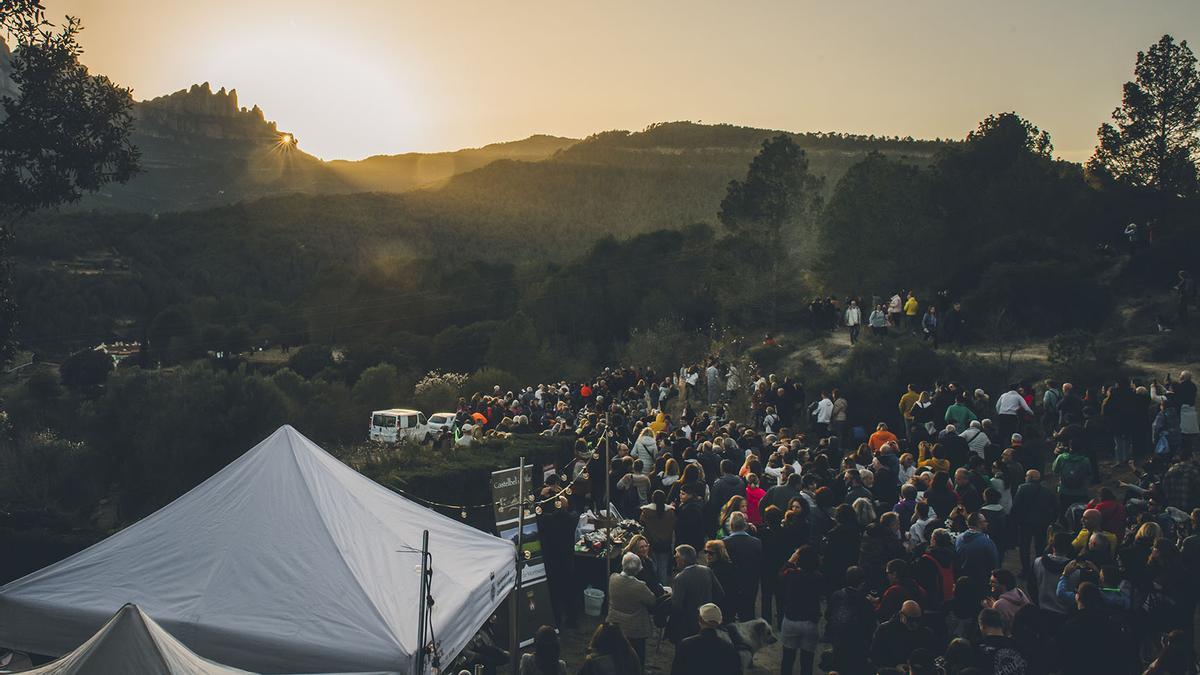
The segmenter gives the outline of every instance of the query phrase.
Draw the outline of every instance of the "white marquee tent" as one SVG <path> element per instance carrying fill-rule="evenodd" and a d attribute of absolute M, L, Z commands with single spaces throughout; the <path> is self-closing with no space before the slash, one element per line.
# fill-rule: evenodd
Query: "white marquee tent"
<path fill-rule="evenodd" d="M 376 671 L 412 672 L 416 643 L 421 535 L 428 528 L 432 558 L 433 631 L 447 659 L 457 654 L 512 589 L 515 567 L 512 544 L 414 504 L 349 468 L 286 425 L 218 473 L 155 514 L 71 557 L 0 588 L 0 646 L 52 656 L 66 654 L 85 642 L 123 605 L 133 602 L 190 649 L 208 659 L 244 669 L 268 673 Z"/>
<path fill-rule="evenodd" d="M 134 605 L 125 605 L 93 636 L 75 650 L 52 662 L 31 670 L 22 671 L 22 675 L 105 675 L 111 673 L 137 673 L 143 675 L 250 675 L 247 671 L 226 667 L 202 658 L 189 650 L 144 614 Z"/>

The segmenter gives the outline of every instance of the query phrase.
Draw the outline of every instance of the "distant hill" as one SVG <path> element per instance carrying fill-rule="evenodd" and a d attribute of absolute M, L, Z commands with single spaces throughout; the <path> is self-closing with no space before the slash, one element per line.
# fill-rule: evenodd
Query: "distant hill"
<path fill-rule="evenodd" d="M 332 194 L 375 191 L 401 192 L 442 181 L 500 159 L 540 160 L 576 143 L 576 139 L 537 135 L 523 140 L 449 152 L 374 156 L 360 161 L 323 161 L 304 152 L 291 133 L 278 129 L 259 107 L 240 107 L 236 90 L 213 90 L 207 82 L 150 100 L 135 102 L 132 140 L 141 152 L 142 172 L 125 184 L 106 186 L 102 192 L 89 195 L 70 209 L 128 210 L 155 213 L 198 209 L 287 194 Z M 13 54 L 0 38 L 0 98 L 20 96 L 19 90 L 11 78 Z"/>
<path fill-rule="evenodd" d="M 260 108 L 239 107 L 236 90 L 212 90 L 208 82 L 158 98 L 136 103 L 133 141 L 142 153 L 142 173 L 124 185 L 108 185 L 101 193 L 84 198 L 82 208 L 119 209 L 158 213 L 211 207 L 266 197 L 294 194 L 335 194 L 372 191 L 402 192 L 447 179 L 499 159 L 542 159 L 577 142 L 572 139 L 543 136 L 481 148 L 430 154 L 417 153 L 373 157 L 359 161 L 323 161 L 304 152 L 301 140 L 267 120 Z"/>
<path fill-rule="evenodd" d="M 811 172 L 824 177 L 827 196 L 847 169 L 873 150 L 924 165 L 948 142 L 822 133 L 795 133 L 728 125 L 705 125 L 688 122 L 658 123 L 641 132 L 613 131 L 596 134 L 539 162 L 499 161 L 406 196 L 406 202 L 441 213 L 447 219 L 477 233 L 472 239 L 485 241 L 497 236 L 524 238 L 528 252 L 540 251 L 553 257 L 572 256 L 606 233 L 622 238 L 659 229 L 675 229 L 699 222 L 713 223 L 729 182 L 743 176 L 765 139 L 786 132 L 807 152 Z"/>

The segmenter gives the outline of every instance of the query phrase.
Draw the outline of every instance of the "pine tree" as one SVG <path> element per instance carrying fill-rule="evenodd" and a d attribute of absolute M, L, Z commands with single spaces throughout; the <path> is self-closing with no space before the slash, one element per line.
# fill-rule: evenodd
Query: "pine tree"
<path fill-rule="evenodd" d="M 1200 158 L 1200 74 L 1197 70 L 1197 61 L 1186 41 L 1176 43 L 1171 35 L 1165 35 L 1145 52 L 1137 52 L 1135 80 L 1124 85 L 1122 105 L 1113 111 L 1113 124 L 1102 124 L 1098 132 L 1099 144 L 1088 166 L 1094 174 L 1111 178 L 1130 186 L 1151 189 L 1163 195 L 1191 195 L 1197 191 L 1197 162 Z"/>

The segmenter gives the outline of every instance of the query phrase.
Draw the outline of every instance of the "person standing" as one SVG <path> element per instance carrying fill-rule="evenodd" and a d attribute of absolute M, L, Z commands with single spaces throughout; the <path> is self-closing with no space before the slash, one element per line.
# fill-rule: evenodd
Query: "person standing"
<path fill-rule="evenodd" d="M 888 319 L 884 309 L 884 305 L 880 304 L 875 306 L 868 319 L 868 324 L 873 334 L 877 337 L 882 338 L 887 336 Z"/>
<path fill-rule="evenodd" d="M 833 430 L 845 448 L 849 442 L 849 430 L 848 401 L 845 397 L 841 395 L 839 389 L 833 389 L 831 393 L 832 397 L 832 404 L 831 415 Z"/>
<path fill-rule="evenodd" d="M 902 291 L 893 294 L 887 305 L 888 323 L 897 330 L 902 330 L 901 318 L 903 314 L 904 299 L 901 297 Z"/>
<path fill-rule="evenodd" d="M 1008 390 L 998 398 L 995 409 L 997 414 L 997 426 L 1002 438 L 1009 438 L 1014 433 L 1020 432 L 1020 415 L 1023 413 L 1033 417 L 1033 412 L 1024 398 L 1018 391 L 1019 385 L 1014 383 L 1009 385 Z"/>
<path fill-rule="evenodd" d="M 916 333 L 919 321 L 919 303 L 914 293 L 910 292 L 907 299 L 904 304 L 903 308 L 907 321 L 909 331 L 914 334 Z"/>
<path fill-rule="evenodd" d="M 561 646 L 557 632 L 553 627 L 543 625 L 536 632 L 534 638 L 534 653 L 523 654 L 519 666 L 519 675 L 567 675 L 566 663 L 560 658 Z"/>
<path fill-rule="evenodd" d="M 639 521 L 643 524 L 645 534 L 651 545 L 652 555 L 660 584 L 668 584 L 671 561 L 671 554 L 674 541 L 676 514 L 673 506 L 666 503 L 666 496 L 663 490 L 655 490 L 651 498 L 651 503 L 641 508 Z"/>
<path fill-rule="evenodd" d="M 935 350 L 938 346 L 938 341 L 940 329 L 940 322 L 935 305 L 929 305 L 926 312 L 921 320 L 921 324 L 924 341 L 932 341 L 932 345 Z"/>
<path fill-rule="evenodd" d="M 696 634 L 700 629 L 694 620 L 702 606 L 723 601 L 725 592 L 712 571 L 707 567 L 697 564 L 697 552 L 692 546 L 685 544 L 676 547 L 676 564 L 680 571 L 673 580 L 671 600 L 671 609 L 666 632 L 667 638 L 679 648 L 686 639 Z M 721 624 L 719 607 L 718 607 L 716 626 Z"/>
<path fill-rule="evenodd" d="M 854 345 L 860 332 L 862 320 L 860 308 L 855 300 L 851 300 L 845 312 L 845 324 L 849 330 L 850 345 Z"/>
<path fill-rule="evenodd" d="M 1047 529 L 1058 513 L 1057 501 L 1053 492 L 1042 484 L 1040 472 L 1035 469 L 1029 469 L 1025 475 L 1025 481 L 1017 490 L 1014 496 L 1010 516 L 1016 527 L 1022 574 L 1029 577 L 1035 553 L 1045 550 Z"/>
<path fill-rule="evenodd" d="M 857 565 L 845 569 L 845 586 L 830 596 L 826 612 L 826 639 L 832 646 L 834 664 L 839 672 L 850 673 L 868 673 L 868 655 L 863 646 L 869 644 L 876 628 L 875 608 L 866 595 L 865 576 Z"/>
<path fill-rule="evenodd" d="M 1189 272 L 1181 269 L 1178 273 L 1179 280 L 1173 288 L 1177 294 L 1178 300 L 1178 311 L 1177 318 L 1180 330 L 1186 330 L 1188 317 L 1188 306 L 1196 299 L 1197 293 L 1197 288 L 1196 283 Z"/>
<path fill-rule="evenodd" d="M 652 613 L 656 605 L 657 599 L 646 583 L 638 578 L 643 568 L 641 558 L 635 553 L 630 552 L 623 556 L 621 562 L 622 571 L 617 574 L 611 574 L 609 582 L 609 608 L 607 621 L 619 625 L 637 655 L 641 667 L 645 667 L 646 645 L 647 639 L 656 632 L 653 624 Z"/>
<path fill-rule="evenodd" d="M 914 422 L 913 409 L 921 397 L 913 384 L 908 384 L 905 392 L 899 399 L 898 406 L 902 422 L 902 432 L 907 438 L 908 434 L 908 430 Z"/>
<path fill-rule="evenodd" d="M 801 665 L 801 675 L 812 675 L 814 662 L 819 636 L 818 626 L 821 616 L 821 598 L 825 591 L 825 580 L 819 572 L 820 558 L 816 548 L 805 544 L 795 551 L 779 573 L 783 615 L 780 636 L 783 651 L 780 675 L 791 675 L 798 652 Z"/>
<path fill-rule="evenodd" d="M 637 656 L 619 625 L 612 623 L 604 623 L 598 626 L 590 641 L 584 662 L 577 675 L 642 675 L 643 669 L 637 660 Z"/>
<path fill-rule="evenodd" d="M 690 617 L 693 624 L 698 624 L 695 633 L 678 643 L 670 671 L 671 675 L 692 675 L 698 673 L 717 675 L 741 675 L 743 671 L 740 658 L 734 645 L 730 642 L 722 639 L 717 632 L 723 624 L 724 617 L 719 607 L 711 602 L 700 606 Z"/>
<path fill-rule="evenodd" d="M 730 534 L 723 539 L 727 551 L 733 564 L 737 580 L 737 597 L 734 604 L 738 620 L 749 621 L 755 618 L 755 605 L 758 594 L 761 570 L 763 563 L 763 546 L 761 540 L 749 533 L 747 517 L 744 513 L 734 512 L 729 519 Z"/>
<path fill-rule="evenodd" d="M 816 404 L 814 429 L 817 438 L 826 438 L 829 434 L 829 429 L 833 414 L 834 405 L 827 392 L 822 390 L 820 399 Z"/>

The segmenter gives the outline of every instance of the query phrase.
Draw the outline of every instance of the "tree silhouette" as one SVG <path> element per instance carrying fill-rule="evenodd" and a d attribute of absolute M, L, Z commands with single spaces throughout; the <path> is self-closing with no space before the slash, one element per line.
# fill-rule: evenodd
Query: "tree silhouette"
<path fill-rule="evenodd" d="M 1197 191 L 1197 162 L 1200 158 L 1200 74 L 1195 57 L 1185 41 L 1176 43 L 1171 35 L 1165 35 L 1145 52 L 1138 51 L 1134 73 L 1135 80 L 1124 85 L 1122 103 L 1112 114 L 1114 124 L 1105 123 L 1098 129 L 1099 144 L 1088 166 L 1092 172 L 1134 187 L 1149 188 L 1162 195 L 1191 195 Z"/>
<path fill-rule="evenodd" d="M 10 280 L 7 248 L 15 220 L 34 211 L 77 200 L 84 192 L 96 190 L 109 182 L 126 180 L 136 172 L 138 155 L 129 138 L 133 120 L 131 90 L 117 86 L 104 76 L 91 75 L 79 61 L 82 50 L 76 38 L 82 27 L 79 20 L 69 16 L 60 28 L 46 21 L 42 4 L 33 0 L 0 0 L 0 33 L 16 41 L 10 76 L 21 95 L 4 98 L 0 135 L 0 363 L 8 362 L 14 349 L 12 338 L 16 308 L 9 292 Z"/>
<path fill-rule="evenodd" d="M 731 181 L 720 207 L 719 218 L 734 237 L 738 249 L 745 247 L 768 270 L 766 276 L 770 325 L 775 326 L 778 312 L 777 302 L 780 268 L 786 257 L 784 230 L 789 227 L 809 227 L 821 204 L 822 179 L 810 173 L 806 153 L 787 135 L 781 134 L 763 142 L 761 150 L 751 162 L 745 179 Z M 752 284 L 759 275 L 751 269 L 749 279 L 743 280 Z"/>

